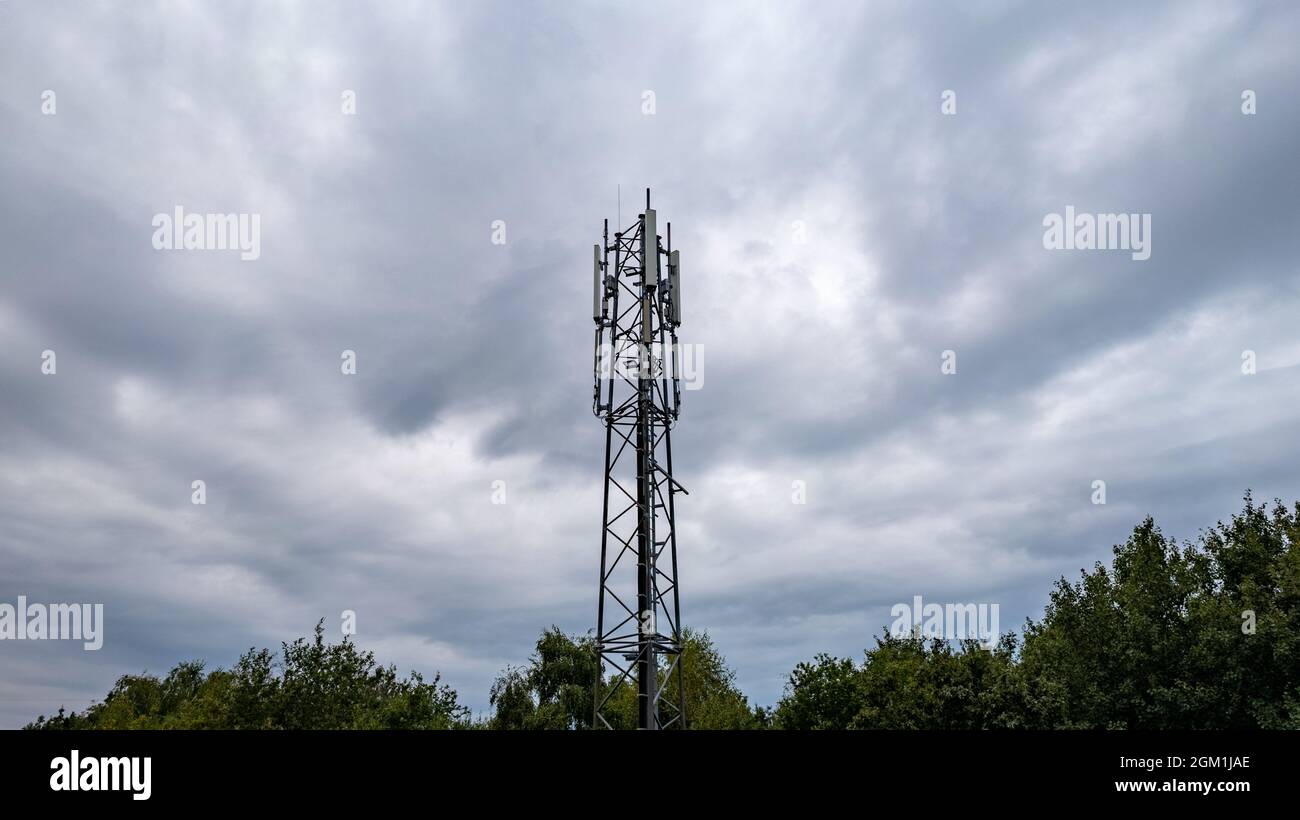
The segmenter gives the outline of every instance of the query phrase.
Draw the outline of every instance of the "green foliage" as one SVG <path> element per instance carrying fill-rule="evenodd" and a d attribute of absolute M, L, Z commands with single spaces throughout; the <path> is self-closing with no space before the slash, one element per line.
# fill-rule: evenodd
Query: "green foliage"
<path fill-rule="evenodd" d="M 372 652 L 360 652 L 350 640 L 330 645 L 323 643 L 323 621 L 315 626 L 314 639 L 283 644 L 279 662 L 266 650 L 249 649 L 230 671 L 219 669 L 205 674 L 203 662 L 180 662 L 163 680 L 151 675 L 123 675 L 101 703 L 92 704 L 85 712 L 38 717 L 27 729 L 444 729 L 466 724 L 469 711 L 458 704 L 456 693 L 436 678 L 427 684 L 417 672 L 401 680 L 393 667 L 377 666 Z"/>
<path fill-rule="evenodd" d="M 995 649 L 884 635 L 860 664 L 823 655 L 795 667 L 772 720 L 776 727 L 797 729 L 900 728 L 1300 728 L 1300 508 L 1256 506 L 1248 493 L 1243 511 L 1182 546 L 1162 534 L 1150 518 L 1138 525 L 1124 544 L 1116 546 L 1111 567 L 1098 564 L 1073 584 L 1062 578 L 1056 584 L 1041 622 L 1027 624 L 1020 653 L 1013 635 L 1005 635 Z M 1254 613 L 1255 631 L 1242 630 L 1247 610 Z"/>
<path fill-rule="evenodd" d="M 985 650 L 972 640 L 957 645 L 910 636 L 896 637 L 885 633 L 866 654 L 863 664 L 819 654 L 812 664 L 800 664 L 792 673 L 787 691 L 773 716 L 776 727 L 788 729 L 942 729 L 1009 728 L 1022 726 L 1024 694 L 1014 669 L 1015 638 L 1007 634 L 993 650 Z"/>
<path fill-rule="evenodd" d="M 684 650 L 681 662 L 683 677 L 688 728 L 713 730 L 762 728 L 762 722 L 736 684 L 734 671 L 727 666 L 725 659 L 715 646 L 707 632 L 684 628 L 683 633 Z"/>
<path fill-rule="evenodd" d="M 1022 641 L 1007 633 L 994 648 L 883 634 L 860 662 L 822 654 L 795 667 L 776 709 L 751 707 L 708 634 L 685 629 L 682 661 L 672 674 L 661 668 L 659 686 L 670 694 L 683 689 L 690 729 L 787 729 L 1238 728 L 1300 728 L 1300 506 L 1256 505 L 1248 492 L 1243 511 L 1180 546 L 1147 518 L 1115 549 L 1111 565 L 1097 564 L 1073 583 L 1059 578 L 1040 622 L 1027 621 Z M 593 688 L 602 675 L 591 639 L 569 637 L 553 626 L 540 636 L 527 666 L 507 668 L 491 686 L 492 718 L 473 724 L 451 688 L 413 673 L 404 680 L 347 641 L 326 646 L 319 622 L 313 639 L 284 644 L 278 658 L 267 650 L 248 650 L 233 667 L 205 673 L 202 662 L 181 662 L 163 679 L 147 674 L 122 676 L 103 701 L 82 712 L 39 718 L 27 728 L 395 728 L 585 729 L 591 726 Z M 614 728 L 636 728 L 637 698 L 634 684 L 604 670 L 605 715 Z"/>
<path fill-rule="evenodd" d="M 1046 693 L 1036 715 L 1038 725 L 1071 727 L 1162 728 L 1300 728 L 1300 549 L 1300 507 L 1255 505 L 1248 493 L 1243 511 L 1226 524 L 1220 522 L 1194 542 L 1180 546 L 1161 532 L 1149 518 L 1136 528 L 1126 544 L 1116 547 L 1111 569 L 1099 564 L 1073 585 L 1061 579 L 1053 592 L 1042 623 L 1027 626 L 1021 673 Z M 1255 633 L 1243 630 L 1247 612 L 1254 612 Z"/>
<path fill-rule="evenodd" d="M 774 713 L 774 726 L 783 729 L 838 729 L 849 728 L 865 705 L 865 699 L 858 669 L 850 659 L 838 659 L 823 653 L 817 655 L 811 663 L 803 662 L 797 665 L 789 677 L 786 693 Z"/>
<path fill-rule="evenodd" d="M 493 684 L 490 696 L 495 713 L 487 725 L 497 729 L 571 729 L 590 728 L 593 711 L 593 688 L 597 674 L 596 651 L 590 638 L 571 638 L 554 626 L 542 633 L 527 667 L 506 669 Z M 739 729 L 760 728 L 766 720 L 766 712 L 755 712 L 735 685 L 735 676 L 706 633 L 685 629 L 683 633 L 682 680 L 690 729 Z M 637 725 L 637 693 L 634 685 L 620 679 L 620 674 L 610 674 L 601 692 L 610 696 L 602 712 L 614 729 L 635 729 Z M 660 673 L 660 687 L 674 693 L 679 685 L 677 672 L 669 676 L 665 667 Z M 662 717 L 666 721 L 674 713 L 665 706 Z"/>
<path fill-rule="evenodd" d="M 489 699 L 495 711 L 487 726 L 496 729 L 575 729 L 588 728 L 591 722 L 593 689 L 597 674 L 594 646 L 589 638 L 572 638 L 552 626 L 538 639 L 528 667 L 506 669 L 492 685 Z"/>

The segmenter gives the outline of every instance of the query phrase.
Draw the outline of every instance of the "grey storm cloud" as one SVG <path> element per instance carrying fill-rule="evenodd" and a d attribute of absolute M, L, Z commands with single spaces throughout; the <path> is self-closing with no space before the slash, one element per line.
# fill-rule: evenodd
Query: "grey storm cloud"
<path fill-rule="evenodd" d="M 634 221 L 647 186 L 686 260 L 684 340 L 703 349 L 702 388 L 688 391 L 673 448 L 678 478 L 692 491 L 679 508 L 683 618 L 710 631 L 755 701 L 775 703 L 790 668 L 820 651 L 857 656 L 910 599 L 1000 603 L 1004 630 L 1040 614 L 1052 581 L 1101 559 L 1147 513 L 1180 538 L 1231 514 L 1248 487 L 1260 498 L 1300 499 L 1297 334 L 1300 12 L 1288 3 L 929 4 L 246 2 L 5 2 L 0 11 L 0 599 L 105 604 L 105 647 L 89 653 L 73 642 L 0 643 L 0 726 L 101 698 L 118 676 L 193 658 L 229 665 L 248 646 L 273 646 L 354 609 L 360 644 L 401 668 L 440 673 L 480 712 L 495 673 L 525 658 L 543 626 L 582 633 L 594 626 L 602 434 L 592 415 L 588 259 L 604 219 Z M 1092 213 L 1151 213 L 1153 256 L 1043 249 L 1043 218 L 1070 205 Z M 180 206 L 193 213 L 259 213 L 262 254 L 153 250 L 151 218 Z M 189 503 L 193 480 L 206 481 L 208 504 Z M 342 351 L 356 351 L 357 375 L 340 374 Z M 1107 481 L 1107 505 L 1091 504 L 1093 480 Z M 57 352 L 57 374 L 41 373 L 42 351 Z M 1241 113 L 1243 90 L 1256 92 L 1257 114 Z M 505 481 L 507 504 L 490 503 L 494 481 Z M 1245 350 L 1256 352 L 1258 373 L 1241 373 Z M 956 92 L 956 114 L 940 113 L 945 90 Z M 355 91 L 356 115 L 341 113 L 343 92 Z M 491 242 L 493 221 L 506 223 L 506 244 Z M 939 371 L 949 349 L 958 372 Z"/>

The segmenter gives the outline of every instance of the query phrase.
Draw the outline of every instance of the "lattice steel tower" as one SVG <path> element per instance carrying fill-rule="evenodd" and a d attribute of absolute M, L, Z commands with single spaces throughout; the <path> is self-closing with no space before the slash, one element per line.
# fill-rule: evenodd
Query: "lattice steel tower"
<path fill-rule="evenodd" d="M 613 728 L 607 711 L 612 698 L 625 687 L 636 686 L 639 729 L 686 728 L 681 662 L 683 648 L 680 615 L 674 498 L 687 492 L 673 477 L 670 433 L 678 417 L 680 404 L 679 364 L 676 332 L 681 316 L 679 252 L 672 250 L 670 223 L 661 243 L 647 188 L 646 209 L 632 225 L 610 237 L 606 219 L 603 245 L 594 246 L 595 387 L 592 410 L 606 426 L 605 477 L 596 642 L 601 668 L 595 688 L 593 727 Z M 603 680 L 606 668 L 621 673 L 611 682 Z"/>

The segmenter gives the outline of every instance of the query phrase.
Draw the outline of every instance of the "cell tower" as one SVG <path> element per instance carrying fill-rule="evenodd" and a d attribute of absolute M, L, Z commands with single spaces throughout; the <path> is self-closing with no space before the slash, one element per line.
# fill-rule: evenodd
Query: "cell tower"
<path fill-rule="evenodd" d="M 606 712 L 612 697 L 623 687 L 637 686 L 639 729 L 686 728 L 674 498 L 687 492 L 673 477 L 670 435 L 681 408 L 676 330 L 681 318 L 680 257 L 671 247 L 671 224 L 666 227 L 666 243 L 661 243 L 647 188 L 645 210 L 630 227 L 611 236 L 605 219 L 603 245 L 594 245 L 595 386 L 592 410 L 606 425 L 604 494 L 596 642 L 602 672 L 595 685 L 593 727 L 613 729 Z M 606 668 L 620 672 L 612 683 L 602 680 Z"/>

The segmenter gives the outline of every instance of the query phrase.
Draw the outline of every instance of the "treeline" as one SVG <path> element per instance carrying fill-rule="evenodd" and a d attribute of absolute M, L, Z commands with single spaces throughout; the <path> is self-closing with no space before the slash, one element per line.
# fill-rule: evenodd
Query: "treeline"
<path fill-rule="evenodd" d="M 27 729 L 446 729 L 467 724 L 470 711 L 459 703 L 457 693 L 436 677 L 427 684 L 417 672 L 401 679 L 393 666 L 379 667 L 372 652 L 361 652 L 349 639 L 335 645 L 323 642 L 323 621 L 317 623 L 312 641 L 303 638 L 284 644 L 278 658 L 266 649 L 249 649 L 232 668 L 207 671 L 202 661 L 181 662 L 163 679 L 147 674 L 122 676 L 102 702 L 94 703 L 84 711 L 37 718 Z"/>
<path fill-rule="evenodd" d="M 1005 634 L 995 648 L 883 634 L 860 660 L 819 655 L 791 671 L 784 695 L 774 709 L 751 704 L 735 683 L 735 675 L 706 633 L 687 631 L 683 682 L 689 726 L 698 729 L 1300 728 L 1300 505 L 1256 505 L 1247 493 L 1243 511 L 1182 544 L 1163 534 L 1148 517 L 1115 552 L 1109 567 L 1099 563 L 1074 581 L 1058 580 L 1041 621 L 1028 621 L 1021 635 Z M 284 644 L 277 660 L 268 650 L 249 650 L 232 669 L 206 672 L 200 662 L 181 663 L 162 679 L 148 675 L 122 677 L 105 699 L 82 712 L 39 718 L 27 728 L 395 728 L 582 729 L 591 726 L 593 686 L 599 673 L 590 639 L 569 637 L 553 627 L 542 634 L 527 665 L 506 669 L 490 688 L 491 715 L 474 719 L 451 688 L 413 673 L 404 679 L 347 641 L 327 646 L 318 623 L 313 639 Z M 636 721 L 636 692 L 610 675 L 607 717 L 616 728 L 633 728 Z"/>

